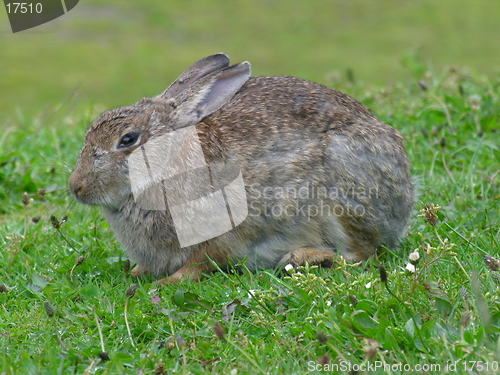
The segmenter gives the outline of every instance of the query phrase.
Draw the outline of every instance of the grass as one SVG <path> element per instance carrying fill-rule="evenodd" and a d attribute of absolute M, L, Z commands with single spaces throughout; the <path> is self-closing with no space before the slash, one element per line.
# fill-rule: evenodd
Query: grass
<path fill-rule="evenodd" d="M 313 5 L 306 1 L 291 0 L 255 1 L 235 0 L 231 1 L 179 0 L 120 1 L 116 0 L 84 0 L 66 15 L 39 27 L 16 34 L 11 33 L 6 12 L 0 11 L 0 125 L 21 115 L 34 116 L 57 105 L 72 90 L 77 90 L 83 109 L 95 104 L 108 108 L 135 102 L 138 96 L 152 96 L 162 91 L 189 64 L 204 56 L 218 52 L 226 52 L 235 62 L 250 60 L 256 75 L 295 75 L 321 83 L 327 83 L 329 75 L 351 71 L 357 81 L 384 85 L 411 78 L 401 63 L 416 54 L 425 62 L 432 62 L 438 70 L 450 65 L 469 66 L 485 74 L 494 75 L 500 72 L 500 47 L 492 41 L 500 37 L 500 2 L 468 0 L 429 0 L 407 1 L 383 0 L 316 0 Z"/>
<path fill-rule="evenodd" d="M 190 374 L 293 374 L 333 372 L 396 373 L 444 373 L 458 367 L 458 373 L 497 373 L 500 355 L 500 275 L 494 259 L 484 262 L 484 255 L 500 258 L 500 147 L 498 143 L 498 107 L 500 99 L 500 80 L 478 78 L 458 70 L 447 70 L 442 73 L 425 72 L 404 83 L 372 88 L 337 79 L 334 86 L 358 98 L 376 112 L 378 117 L 402 131 L 420 191 L 407 237 L 396 252 L 387 251 L 361 265 L 340 264 L 334 269 L 305 268 L 282 276 L 270 270 L 253 273 L 215 273 L 200 282 L 158 287 L 152 278 L 134 279 L 128 274 L 129 264 L 98 209 L 74 204 L 65 185 L 81 146 L 85 129 L 95 113 L 73 106 L 71 99 L 40 116 L 23 116 L 0 136 L 0 244 L 0 374 Z M 409 254 L 418 249 L 420 256 L 414 274 L 406 270 Z M 427 203 L 442 206 L 437 212 Z M 427 220 L 419 211 L 428 208 Z"/>

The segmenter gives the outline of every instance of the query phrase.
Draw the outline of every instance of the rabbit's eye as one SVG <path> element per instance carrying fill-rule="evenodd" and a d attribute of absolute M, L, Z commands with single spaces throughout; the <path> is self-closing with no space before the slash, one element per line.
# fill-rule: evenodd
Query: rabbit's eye
<path fill-rule="evenodd" d="M 139 141 L 141 133 L 137 132 L 132 132 L 124 135 L 120 140 L 117 147 L 119 149 L 126 148 L 134 145 Z"/>

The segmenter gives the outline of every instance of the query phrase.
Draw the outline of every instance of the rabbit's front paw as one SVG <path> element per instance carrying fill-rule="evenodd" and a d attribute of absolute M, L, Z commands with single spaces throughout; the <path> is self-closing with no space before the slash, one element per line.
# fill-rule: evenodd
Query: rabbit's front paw
<path fill-rule="evenodd" d="M 170 284 L 174 284 L 178 283 L 182 281 L 191 281 L 196 282 L 200 280 L 202 276 L 202 272 L 196 269 L 192 269 L 195 267 L 187 268 L 183 267 L 172 275 L 166 278 L 159 279 L 154 283 L 163 285 Z"/>
<path fill-rule="evenodd" d="M 134 277 L 140 277 L 149 274 L 149 271 L 146 269 L 138 265 L 137 265 L 131 270 L 130 274 Z"/>

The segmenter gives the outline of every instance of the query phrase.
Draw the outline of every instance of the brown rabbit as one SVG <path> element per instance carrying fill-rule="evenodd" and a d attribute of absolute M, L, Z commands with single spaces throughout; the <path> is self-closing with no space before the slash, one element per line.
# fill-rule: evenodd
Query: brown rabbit
<path fill-rule="evenodd" d="M 345 94 L 299 78 L 283 76 L 265 77 L 250 77 L 250 64 L 246 62 L 230 66 L 227 55 L 216 54 L 196 62 L 159 96 L 144 99 L 133 105 L 108 111 L 99 116 L 89 128 L 76 167 L 69 180 L 70 190 L 80 203 L 102 206 L 106 218 L 131 260 L 138 264 L 132 273 L 138 275 L 149 272 L 157 276 L 169 275 L 168 282 L 189 277 L 196 280 L 204 273 L 215 269 L 213 263 L 222 266 L 244 260 L 248 268 L 311 264 L 331 265 L 337 253 L 349 261 L 366 260 L 381 246 L 395 247 L 403 235 L 412 209 L 414 194 L 402 137 L 398 131 L 376 119 L 365 106 Z"/>

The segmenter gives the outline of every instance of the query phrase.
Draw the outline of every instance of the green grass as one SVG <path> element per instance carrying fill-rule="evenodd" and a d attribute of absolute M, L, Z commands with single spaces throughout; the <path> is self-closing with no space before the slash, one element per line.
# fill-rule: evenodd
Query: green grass
<path fill-rule="evenodd" d="M 461 71 L 447 71 L 437 74 L 426 73 L 405 83 L 374 87 L 337 80 L 335 86 L 364 102 L 383 120 L 400 130 L 405 137 L 413 172 L 421 188 L 407 238 L 395 253 L 387 252 L 359 266 L 341 265 L 331 270 L 310 267 L 282 277 L 271 270 L 252 273 L 215 273 L 200 282 L 158 287 L 152 278 L 134 279 L 124 269 L 126 258 L 98 210 L 74 203 L 65 185 L 81 146 L 85 128 L 95 113 L 72 107 L 71 100 L 56 107 L 46 116 L 24 116 L 0 135 L 0 244 L 0 285 L 0 374 L 161 374 L 165 373 L 194 374 L 290 374 L 321 373 L 322 364 L 343 366 L 392 366 L 389 372 L 377 367 L 360 373 L 398 373 L 398 364 L 411 366 L 416 374 L 419 366 L 435 366 L 422 373 L 446 373 L 446 366 L 457 362 L 458 373 L 466 373 L 475 363 L 484 367 L 481 373 L 494 374 L 500 357 L 500 274 L 485 265 L 484 254 L 500 258 L 500 169 L 499 122 L 500 80 L 479 79 Z M 441 205 L 435 227 L 419 216 L 424 204 Z M 409 254 L 418 248 L 421 257 L 413 275 L 405 270 Z M 387 270 L 387 285 L 380 280 L 379 266 Z M 139 284 L 135 294 L 127 296 L 126 291 L 133 282 Z M 64 222 L 56 229 L 50 216 Z M 428 87 L 423 91 L 417 83 L 420 78 Z M 106 352 L 110 359 L 105 361 L 101 352 Z"/>
<path fill-rule="evenodd" d="M 53 107 L 75 88 L 84 108 L 94 104 L 108 108 L 135 102 L 138 96 L 151 96 L 160 93 L 186 66 L 204 56 L 218 52 L 226 52 L 234 62 L 249 60 L 256 75 L 294 75 L 327 84 L 329 75 L 345 75 L 349 68 L 357 81 L 384 85 L 411 78 L 400 61 L 407 61 L 408 56 L 418 55 L 425 63 L 430 62 L 439 70 L 450 65 L 467 66 L 490 76 L 500 73 L 500 44 L 494 42 L 500 38 L 500 2 L 491 0 L 411 0 L 315 0 L 314 4 L 298 0 L 232 0 L 168 0 L 129 1 L 107 0 L 84 0 L 65 16 L 33 29 L 14 34 L 10 30 L 6 12 L 0 9 L 0 127 L 8 120 L 15 121 L 18 113 L 32 116 Z"/>

